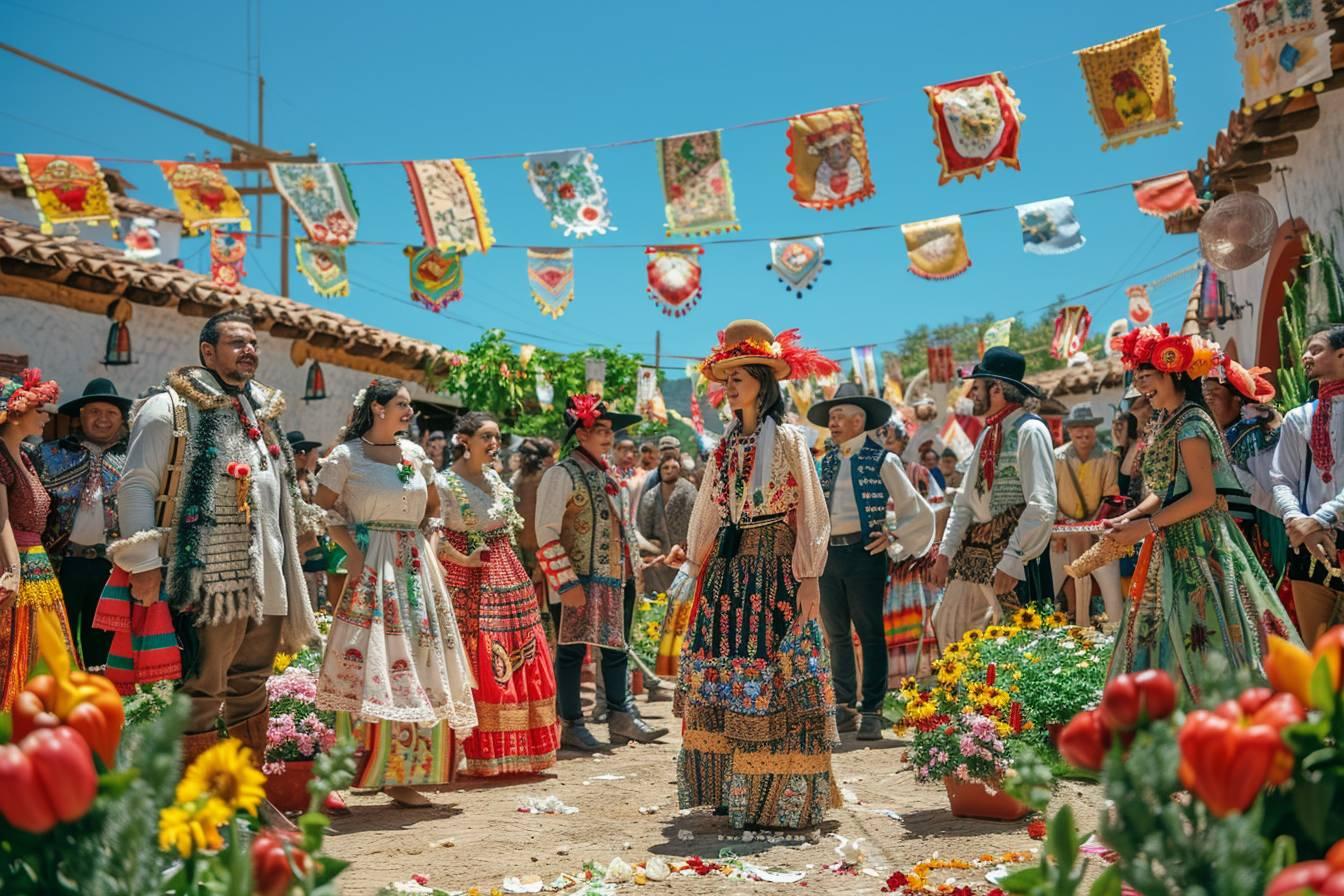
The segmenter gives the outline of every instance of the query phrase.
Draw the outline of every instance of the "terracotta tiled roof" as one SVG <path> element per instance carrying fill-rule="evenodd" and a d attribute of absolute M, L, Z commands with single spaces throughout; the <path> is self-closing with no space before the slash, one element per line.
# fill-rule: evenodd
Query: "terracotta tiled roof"
<path fill-rule="evenodd" d="M 1117 357 L 1093 361 L 1089 364 L 1051 370 L 1025 376 L 1024 381 L 1038 389 L 1046 398 L 1097 392 L 1104 388 L 1122 385 L 1124 376 L 1124 369 L 1121 360 Z"/>
<path fill-rule="evenodd" d="M 112 195 L 113 202 L 123 217 L 148 217 L 159 221 L 182 222 L 182 216 L 177 210 L 155 206 L 125 194 L 125 189 L 134 187 L 115 170 L 103 168 L 103 174 Z M 18 168 L 11 166 L 0 166 L 0 189 L 19 195 L 24 195 L 25 186 Z"/>
<path fill-rule="evenodd" d="M 183 314 L 204 317 L 229 308 L 241 308 L 252 314 L 258 328 L 276 337 L 302 342 L 311 357 L 364 371 L 424 382 L 426 368 L 451 364 L 461 357 L 439 346 L 360 323 L 345 316 L 245 287 L 236 294 L 219 291 L 206 276 L 170 265 L 142 262 L 126 258 L 116 249 L 72 237 L 48 235 L 31 226 L 0 218 L 0 294 L 50 302 L 92 313 L 105 313 L 116 300 L 176 309 Z"/>

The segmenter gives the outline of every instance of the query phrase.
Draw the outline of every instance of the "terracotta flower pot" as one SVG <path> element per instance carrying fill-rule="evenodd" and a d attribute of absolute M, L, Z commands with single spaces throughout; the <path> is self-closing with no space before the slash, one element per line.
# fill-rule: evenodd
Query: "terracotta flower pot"
<path fill-rule="evenodd" d="M 307 809 L 310 797 L 307 786 L 313 775 L 313 760 L 286 760 L 283 773 L 268 776 L 265 783 L 266 798 L 278 809 L 284 812 L 299 812 Z"/>
<path fill-rule="evenodd" d="M 952 814 L 957 817 L 1010 821 L 1019 819 L 1031 812 L 1030 808 L 996 787 L 992 795 L 985 784 L 979 781 L 963 781 L 952 776 L 946 776 L 944 782 Z"/>

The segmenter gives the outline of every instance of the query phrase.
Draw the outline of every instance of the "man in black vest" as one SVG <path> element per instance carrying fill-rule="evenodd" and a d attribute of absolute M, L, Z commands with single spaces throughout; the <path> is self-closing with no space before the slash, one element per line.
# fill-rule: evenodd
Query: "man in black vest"
<path fill-rule="evenodd" d="M 836 701 L 837 726 L 840 731 L 857 731 L 860 740 L 881 740 L 882 733 L 881 709 L 887 686 L 888 658 L 883 619 L 883 609 L 889 548 L 896 562 L 928 552 L 935 530 L 934 512 L 907 479 L 901 460 L 866 435 L 889 421 L 892 407 L 878 398 L 863 395 L 859 385 L 843 383 L 832 399 L 814 404 L 808 411 L 809 422 L 828 428 L 834 445 L 821 460 L 821 481 L 832 520 L 828 560 L 819 582 L 822 620 L 829 644 Z M 851 627 L 857 632 L 862 652 L 863 672 L 862 703 L 859 707 Z"/>

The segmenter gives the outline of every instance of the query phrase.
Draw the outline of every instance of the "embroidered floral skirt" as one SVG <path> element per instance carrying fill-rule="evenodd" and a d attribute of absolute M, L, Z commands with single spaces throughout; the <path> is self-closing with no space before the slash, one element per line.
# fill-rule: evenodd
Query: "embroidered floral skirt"
<path fill-rule="evenodd" d="M 38 619 L 46 616 L 56 623 L 75 668 L 81 665 L 68 622 L 60 587 L 45 550 L 39 545 L 18 547 L 20 582 L 18 596 L 0 616 L 0 712 L 10 711 L 18 694 L 23 688 L 38 658 Z"/>
<path fill-rule="evenodd" d="M 937 555 L 931 551 L 926 557 L 908 559 L 892 566 L 883 605 L 883 621 L 889 660 L 888 684 L 895 686 L 906 676 L 925 677 L 931 674 L 931 662 L 937 651 L 937 641 L 932 624 L 932 617 L 939 595 L 938 590 L 926 584 L 927 571 Z"/>
<path fill-rule="evenodd" d="M 678 786 L 680 807 L 709 806 L 726 809 L 731 827 L 805 828 L 819 825 L 827 809 L 840 805 L 831 765 L 831 747 L 838 741 L 833 716 L 834 697 L 819 624 L 812 620 L 797 630 L 794 623 L 798 583 L 792 572 L 793 532 L 782 520 L 742 531 L 737 550 L 730 556 L 715 556 L 705 567 L 680 667 L 674 712 L 684 719 L 683 746 L 678 756 Z"/>
<path fill-rule="evenodd" d="M 445 580 L 476 682 L 473 692 L 478 720 L 477 729 L 462 742 L 468 775 L 484 776 L 537 773 L 555 764 L 558 736 L 555 702 L 556 685 L 551 657 L 532 582 L 513 550 L 503 529 L 486 537 L 490 557 L 477 569 L 443 561 Z M 465 533 L 449 532 L 445 537 L 461 553 L 469 553 Z"/>
<path fill-rule="evenodd" d="M 1256 556 L 1223 504 L 1165 528 L 1159 535 L 1149 535 L 1143 543 L 1131 585 L 1130 599 L 1124 613 L 1107 677 L 1150 668 L 1167 670 L 1192 702 L 1198 700 L 1206 681 L 1218 672 L 1206 666 L 1210 655 L 1219 653 L 1231 668 L 1246 666 L 1259 670 L 1267 649 L 1267 636 L 1273 633 L 1299 644 L 1300 640 Z"/>

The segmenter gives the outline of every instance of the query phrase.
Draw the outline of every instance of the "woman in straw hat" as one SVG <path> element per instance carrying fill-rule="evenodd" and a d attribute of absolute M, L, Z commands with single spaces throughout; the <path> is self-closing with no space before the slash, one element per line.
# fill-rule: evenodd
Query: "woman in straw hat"
<path fill-rule="evenodd" d="M 782 424 L 784 404 L 778 381 L 836 372 L 835 363 L 799 346 L 796 329 L 776 335 L 761 322 L 746 320 L 732 322 L 699 369 L 709 379 L 723 384 L 734 418 L 708 465 L 691 519 L 687 549 L 670 552 L 668 564 L 686 564 L 697 583 L 696 605 L 680 666 L 675 710 L 684 720 L 684 742 L 677 761 L 681 808 L 706 805 L 727 816 L 733 828 L 804 828 L 819 825 L 827 808 L 838 805 L 829 756 L 836 738 L 829 668 L 818 620 L 818 579 L 826 563 L 829 525 L 824 495 L 801 431 Z"/>

